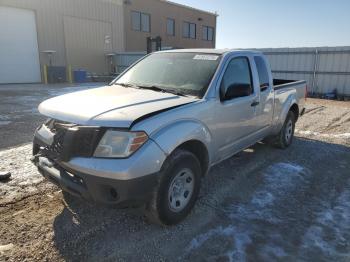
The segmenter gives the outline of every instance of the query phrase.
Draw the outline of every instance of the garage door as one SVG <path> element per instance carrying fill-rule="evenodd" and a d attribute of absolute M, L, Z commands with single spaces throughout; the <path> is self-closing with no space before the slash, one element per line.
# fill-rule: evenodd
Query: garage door
<path fill-rule="evenodd" d="M 4 7 L 0 7 L 0 84 L 7 83 L 32 83 L 41 82 L 40 68 L 38 47 L 36 25 L 34 12 L 29 10 Z"/>

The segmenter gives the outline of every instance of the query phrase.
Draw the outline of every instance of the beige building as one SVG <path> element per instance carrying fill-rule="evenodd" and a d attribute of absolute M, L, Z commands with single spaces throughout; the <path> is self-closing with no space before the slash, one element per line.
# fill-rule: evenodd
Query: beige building
<path fill-rule="evenodd" d="M 51 64 L 57 71 L 63 73 L 62 78 L 67 78 L 67 68 L 82 69 L 94 74 L 108 74 L 111 70 L 110 54 L 128 51 L 147 51 L 147 37 L 162 37 L 162 47 L 169 48 L 215 47 L 216 14 L 214 14 L 162 0 L 0 0 L 0 68 L 0 83 L 29 83 L 42 82 L 44 73 L 43 66 Z"/>
<path fill-rule="evenodd" d="M 162 40 L 162 47 L 169 48 L 215 48 L 215 32 L 217 15 L 215 14 L 163 0 L 126 0 L 124 3 L 125 42 L 125 51 L 135 51 L 146 50 L 147 46 L 146 38 L 160 36 Z"/>

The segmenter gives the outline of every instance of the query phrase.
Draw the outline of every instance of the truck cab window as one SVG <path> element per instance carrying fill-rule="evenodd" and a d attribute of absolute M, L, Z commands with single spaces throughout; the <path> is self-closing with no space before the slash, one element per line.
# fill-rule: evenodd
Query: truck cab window
<path fill-rule="evenodd" d="M 260 90 L 263 91 L 267 90 L 269 87 L 269 76 L 266 64 L 263 58 L 258 56 L 255 56 L 254 59 L 257 69 L 259 78 Z"/>
<path fill-rule="evenodd" d="M 238 97 L 250 96 L 253 92 L 253 86 L 252 82 L 251 71 L 248 58 L 244 57 L 239 57 L 231 60 L 227 67 L 221 83 L 221 95 L 225 97 L 224 100 L 229 100 Z"/>

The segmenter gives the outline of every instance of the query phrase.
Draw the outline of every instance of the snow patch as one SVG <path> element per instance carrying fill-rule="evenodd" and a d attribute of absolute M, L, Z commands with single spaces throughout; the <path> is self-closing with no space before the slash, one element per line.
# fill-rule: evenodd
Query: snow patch
<path fill-rule="evenodd" d="M 350 138 L 350 133 L 333 134 L 329 134 L 317 132 L 307 130 L 305 131 L 296 129 L 295 132 L 296 133 L 302 135 L 310 136 L 314 136 L 326 138 Z"/>
<path fill-rule="evenodd" d="M 281 247 L 275 246 L 265 246 L 263 249 L 263 254 L 271 254 L 275 257 L 280 258 L 278 259 L 282 259 L 282 258 L 287 256 L 287 254 Z"/>
<path fill-rule="evenodd" d="M 4 126 L 9 124 L 13 122 L 9 121 L 0 121 L 0 126 Z"/>
<path fill-rule="evenodd" d="M 245 219 L 247 218 L 252 220 L 257 219 L 261 219 L 273 223 L 279 223 L 280 219 L 274 215 L 271 211 L 275 203 L 285 198 L 288 193 L 296 188 L 299 184 L 304 182 L 304 168 L 298 165 L 290 163 L 278 163 L 268 167 L 264 172 L 263 177 L 263 181 L 261 187 L 256 190 L 252 196 L 250 202 L 247 204 L 239 204 L 231 207 L 229 216 L 234 219 L 239 215 Z"/>
<path fill-rule="evenodd" d="M 227 227 L 217 227 L 195 237 L 190 243 L 185 254 L 188 255 L 196 251 L 200 252 L 200 248 L 204 248 L 205 243 L 215 242 L 218 237 L 224 237 L 231 244 L 231 248 L 224 255 L 232 261 L 245 261 L 247 247 L 252 243 L 252 239 L 261 233 L 265 243 L 261 243 L 261 253 L 264 258 L 269 259 L 281 258 L 286 256 L 286 253 L 280 244 L 283 237 L 277 233 L 274 235 L 265 235 L 265 232 L 260 232 L 262 223 L 268 226 L 277 226 L 283 222 L 276 210 L 275 205 L 277 205 L 286 198 L 290 198 L 292 190 L 296 190 L 306 183 L 306 178 L 309 172 L 299 165 L 291 163 L 277 163 L 270 166 L 263 171 L 262 177 L 263 179 L 261 184 L 253 194 L 248 202 L 230 206 L 225 210 L 228 217 L 228 223 Z"/>
<path fill-rule="evenodd" d="M 33 145 L 29 144 L 21 146 L 1 151 L 0 152 L 0 171 L 8 171 L 12 173 L 11 180 L 5 183 L 0 183 L 0 203 L 5 203 L 10 202 L 23 196 L 30 195 L 37 192 L 37 185 L 41 183 L 45 179 L 39 173 L 35 167 L 30 160 L 31 154 L 32 146 Z"/>
<path fill-rule="evenodd" d="M 245 261 L 246 259 L 245 253 L 244 251 L 247 245 L 251 243 L 251 239 L 249 235 L 245 232 L 241 232 L 239 229 L 231 225 L 227 227 L 219 227 L 215 229 L 211 229 L 211 230 L 199 236 L 191 241 L 187 249 L 187 253 L 199 248 L 207 241 L 214 237 L 218 236 L 222 236 L 227 237 L 234 243 L 235 249 L 230 250 L 224 255 L 232 261 Z"/>
<path fill-rule="evenodd" d="M 309 227 L 302 239 L 302 248 L 301 253 L 306 256 L 309 250 L 313 250 L 316 252 L 321 253 L 323 257 L 327 257 L 331 259 L 340 256 L 344 257 L 349 257 L 348 251 L 349 243 L 348 243 L 350 227 L 350 189 L 349 191 L 350 184 L 347 187 L 336 200 L 333 206 L 318 213 L 315 223 Z"/>
<path fill-rule="evenodd" d="M 0 126 L 4 126 L 10 124 L 12 121 L 11 122 L 9 116 L 5 115 L 0 115 Z"/>
<path fill-rule="evenodd" d="M 232 226 L 231 226 L 224 228 L 220 226 L 219 228 L 213 229 L 199 236 L 191 241 L 189 246 L 188 249 L 189 250 L 195 249 L 198 248 L 204 244 L 204 242 L 211 238 L 211 237 L 216 235 L 231 236 L 234 232 L 235 234 L 235 228 Z"/>

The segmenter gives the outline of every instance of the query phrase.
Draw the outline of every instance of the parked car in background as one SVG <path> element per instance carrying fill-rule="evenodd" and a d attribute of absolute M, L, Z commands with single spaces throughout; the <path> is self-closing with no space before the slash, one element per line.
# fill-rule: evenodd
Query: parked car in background
<path fill-rule="evenodd" d="M 93 202 L 121 207 L 130 206 L 144 206 L 146 215 L 154 222 L 169 225 L 178 223 L 187 216 L 195 204 L 200 188 L 201 181 L 211 167 L 252 145 L 266 138 L 281 148 L 286 148 L 292 143 L 295 124 L 304 111 L 306 96 L 306 81 L 273 79 L 268 61 L 262 53 L 250 51 L 189 49 L 157 52 L 147 56 L 133 65 L 108 86 L 61 96 L 47 100 L 39 106 L 39 112 L 49 117 L 48 121 L 36 130 L 33 149 L 33 160 L 42 174 L 67 192 Z"/>

